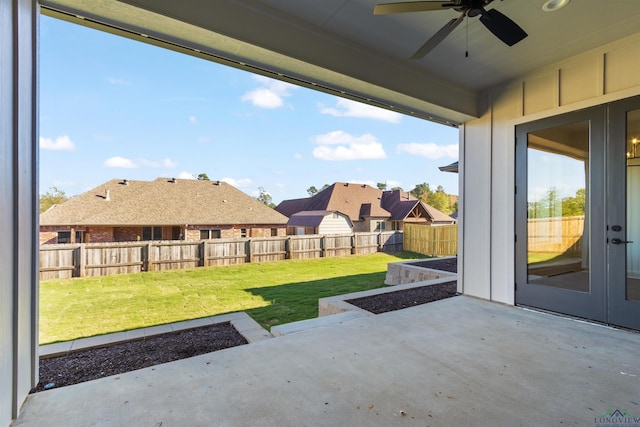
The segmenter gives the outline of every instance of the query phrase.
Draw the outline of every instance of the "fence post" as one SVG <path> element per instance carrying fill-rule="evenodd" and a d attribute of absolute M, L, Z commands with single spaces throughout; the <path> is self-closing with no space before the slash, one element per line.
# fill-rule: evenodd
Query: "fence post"
<path fill-rule="evenodd" d="M 76 271 L 77 276 L 75 277 L 83 277 L 85 268 L 84 267 L 86 262 L 85 260 L 86 254 L 84 250 L 84 244 L 81 243 L 78 248 L 77 265 L 74 266 Z"/>
<path fill-rule="evenodd" d="M 199 266 L 207 266 L 206 264 L 207 244 L 206 240 L 203 240 L 199 246 L 200 253 L 199 256 Z"/>
<path fill-rule="evenodd" d="M 291 246 L 291 237 L 287 237 L 285 241 L 285 259 L 292 259 Z"/>
<path fill-rule="evenodd" d="M 246 256 L 247 262 L 252 263 L 253 261 L 253 253 L 251 245 L 251 239 L 248 239 L 246 245 L 246 252 L 247 252 Z"/>
<path fill-rule="evenodd" d="M 150 241 L 149 243 L 141 247 L 141 252 L 143 271 L 151 271 L 152 267 L 151 256 L 152 248 L 152 244 Z"/>
<path fill-rule="evenodd" d="M 320 239 L 321 255 L 321 257 L 326 257 L 326 236 L 324 235 L 322 235 Z"/>

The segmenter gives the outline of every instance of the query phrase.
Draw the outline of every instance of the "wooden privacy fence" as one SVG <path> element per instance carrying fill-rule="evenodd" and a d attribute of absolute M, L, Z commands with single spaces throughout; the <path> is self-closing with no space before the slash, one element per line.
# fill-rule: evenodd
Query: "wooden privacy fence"
<path fill-rule="evenodd" d="M 458 236 L 458 225 L 452 225 L 435 226 L 420 224 L 415 224 L 405 223 L 403 233 L 403 250 L 431 256 L 451 256 L 457 254 Z"/>
<path fill-rule="evenodd" d="M 538 218 L 528 219 L 528 251 L 531 253 L 581 253 L 581 238 L 584 233 L 584 216 L 570 216 L 564 217 Z"/>
<path fill-rule="evenodd" d="M 158 241 L 41 245 L 39 254 L 40 268 L 40 280 L 77 277 L 100 276 L 148 271 L 169 270 L 209 266 L 233 265 L 243 263 L 344 256 L 354 254 L 366 254 L 378 252 L 400 252 L 403 246 L 403 233 L 398 231 L 377 233 L 360 233 L 337 235 L 311 235 L 259 238 L 233 239 L 218 239 L 195 241 Z"/>

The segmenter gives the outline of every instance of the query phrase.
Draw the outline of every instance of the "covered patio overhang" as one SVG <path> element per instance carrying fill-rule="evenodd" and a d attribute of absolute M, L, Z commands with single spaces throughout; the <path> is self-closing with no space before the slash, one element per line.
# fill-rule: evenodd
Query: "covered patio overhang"
<path fill-rule="evenodd" d="M 41 5 L 46 14 L 225 64 L 448 125 L 460 127 L 460 216 L 459 290 L 466 296 L 396 313 L 353 321 L 347 325 L 268 341 L 168 365 L 39 395 L 29 400 L 18 423 L 25 425 L 63 421 L 65 425 L 92 419 L 123 421 L 146 423 L 157 413 L 167 420 L 183 419 L 203 424 L 220 415 L 220 424 L 243 424 L 253 415 L 252 423 L 318 424 L 308 417 L 318 415 L 319 424 L 390 425 L 410 422 L 422 425 L 437 416 L 439 425 L 551 424 L 564 419 L 591 425 L 595 417 L 615 408 L 635 413 L 638 393 L 637 335 L 488 302 L 515 303 L 514 274 L 514 133 L 515 125 L 640 94 L 640 3 L 636 0 L 579 0 L 555 12 L 543 12 L 544 1 L 496 1 L 491 4 L 523 27 L 530 36 L 513 47 L 506 47 L 475 19 L 469 19 L 421 61 L 407 59 L 453 15 L 446 11 L 374 17 L 374 0 L 263 0 L 187 0 L 179 2 L 151 0 L 0 0 L 0 225 L 9 233 L 0 246 L 0 426 L 16 418 L 31 386 L 37 382 L 37 276 L 38 116 L 37 112 L 38 20 Z"/>

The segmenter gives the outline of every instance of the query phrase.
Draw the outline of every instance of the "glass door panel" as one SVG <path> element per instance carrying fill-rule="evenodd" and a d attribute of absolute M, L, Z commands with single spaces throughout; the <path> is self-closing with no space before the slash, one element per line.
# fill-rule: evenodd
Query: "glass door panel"
<path fill-rule="evenodd" d="M 608 323 L 640 330 L 640 96 L 612 103 L 609 113 L 608 169 L 607 203 L 608 211 L 607 229 L 608 259 L 607 290 L 608 300 Z"/>
<path fill-rule="evenodd" d="M 606 315 L 605 287 L 606 277 L 606 260 L 604 191 L 605 159 L 605 109 L 601 106 L 516 126 L 516 304 L 540 308 L 594 320 L 605 321 Z"/>
<path fill-rule="evenodd" d="M 626 263 L 625 300 L 640 301 L 640 146 L 640 110 L 633 110 L 626 113 L 626 220 L 626 235 L 624 244 L 626 248 Z"/>
<path fill-rule="evenodd" d="M 589 165 L 589 121 L 582 121 L 548 129 L 530 132 L 527 137 L 527 282 L 532 284 L 557 287 L 582 292 L 590 292 L 589 259 L 588 218 L 587 180 Z"/>

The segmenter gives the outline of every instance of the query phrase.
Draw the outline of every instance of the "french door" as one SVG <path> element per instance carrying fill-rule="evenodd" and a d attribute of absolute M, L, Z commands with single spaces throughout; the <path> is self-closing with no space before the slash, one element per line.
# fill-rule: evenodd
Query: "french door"
<path fill-rule="evenodd" d="M 640 329 L 640 146 L 640 98 L 626 100 L 516 126 L 516 304 L 541 308 L 610 324 Z"/>

